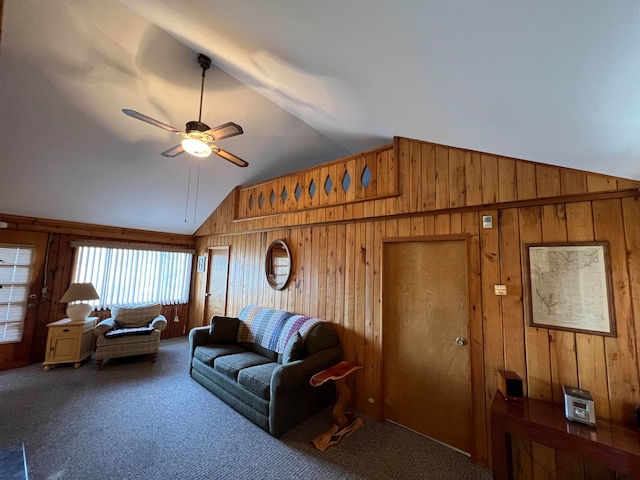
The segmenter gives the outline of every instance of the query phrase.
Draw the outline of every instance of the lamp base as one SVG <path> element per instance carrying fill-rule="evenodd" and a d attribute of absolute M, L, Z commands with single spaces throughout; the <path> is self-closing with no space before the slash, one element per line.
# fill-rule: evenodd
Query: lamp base
<path fill-rule="evenodd" d="M 73 321 L 78 322 L 84 322 L 93 309 L 90 304 L 84 303 L 78 303 L 76 304 L 70 304 L 67 306 L 66 313 L 69 318 Z"/>

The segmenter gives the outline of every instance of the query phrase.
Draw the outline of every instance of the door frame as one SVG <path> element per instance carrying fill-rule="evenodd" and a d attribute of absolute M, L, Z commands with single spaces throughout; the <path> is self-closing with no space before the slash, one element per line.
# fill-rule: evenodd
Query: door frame
<path fill-rule="evenodd" d="M 384 246 L 388 243 L 427 242 L 448 241 L 464 241 L 467 253 L 466 276 L 465 280 L 467 295 L 468 323 L 469 361 L 469 371 L 471 386 L 471 420 L 473 424 L 471 431 L 471 461 L 477 461 L 479 450 L 477 444 L 479 434 L 486 432 L 487 414 L 486 416 L 484 389 L 484 342 L 482 324 L 476 326 L 474 306 L 481 303 L 481 292 L 472 292 L 472 287 L 469 276 L 478 268 L 473 268 L 481 259 L 473 257 L 471 247 L 472 239 L 470 234 L 444 234 L 439 235 L 388 237 L 382 239 L 382 253 L 380 258 L 381 324 L 381 335 L 382 339 L 380 380 L 383 396 L 385 391 L 384 378 L 384 327 L 385 321 L 383 308 L 385 299 L 384 282 Z M 379 418 L 385 420 L 384 402 L 379 402 Z"/>
<path fill-rule="evenodd" d="M 33 350 L 37 342 L 37 336 L 40 329 L 46 330 L 45 321 L 39 321 L 39 315 L 41 311 L 43 281 L 46 267 L 46 260 L 50 238 L 49 233 L 27 231 L 4 230 L 0 232 L 0 244 L 12 245 L 26 245 L 35 247 L 34 269 L 31 276 L 29 286 L 29 293 L 30 299 L 28 303 L 34 306 L 28 307 L 23 326 L 23 334 L 21 342 L 4 344 L 0 344 L 0 371 L 27 366 L 33 363 L 36 354 Z"/>
<path fill-rule="evenodd" d="M 203 326 L 208 325 L 210 320 L 208 317 L 208 302 L 209 297 L 208 293 L 210 289 L 211 274 L 213 270 L 213 256 L 215 251 L 226 251 L 227 259 L 226 283 L 224 305 L 224 315 L 227 315 L 229 287 L 228 289 L 230 262 L 230 252 L 231 248 L 230 245 L 219 245 L 215 246 L 211 246 L 207 247 L 207 265 L 204 297 L 203 312 L 203 317 L 201 320 Z"/>

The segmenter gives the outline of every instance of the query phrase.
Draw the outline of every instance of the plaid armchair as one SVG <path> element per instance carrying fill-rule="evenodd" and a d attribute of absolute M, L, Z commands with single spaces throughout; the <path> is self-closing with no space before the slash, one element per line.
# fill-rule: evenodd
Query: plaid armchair
<path fill-rule="evenodd" d="M 101 370 L 104 359 L 138 355 L 151 355 L 151 361 L 155 362 L 160 342 L 161 333 L 167 326 L 166 318 L 160 314 L 161 304 L 145 304 L 141 305 L 130 305 L 111 308 L 111 317 L 99 322 L 94 329 L 94 333 L 97 338 L 95 357 L 97 370 Z"/>

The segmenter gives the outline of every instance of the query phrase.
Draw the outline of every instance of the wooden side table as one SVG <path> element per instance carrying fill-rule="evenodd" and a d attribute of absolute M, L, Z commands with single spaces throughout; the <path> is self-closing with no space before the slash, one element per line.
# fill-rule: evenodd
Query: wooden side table
<path fill-rule="evenodd" d="M 603 465 L 619 473 L 623 473 L 635 479 L 640 478 L 640 430 L 603 418 L 598 418 L 594 427 L 570 421 L 565 418 L 563 408 L 544 401 L 526 398 L 515 401 L 506 400 L 497 390 L 491 408 L 491 431 L 493 474 L 493 480 L 510 480 L 514 478 L 511 445 L 511 437 L 516 436 L 548 447 L 575 455 Z"/>
<path fill-rule="evenodd" d="M 48 334 L 47 345 L 45 354 L 44 369 L 49 370 L 51 365 L 66 363 L 74 363 L 74 368 L 80 368 L 81 362 L 92 354 L 94 329 L 99 317 L 89 317 L 82 322 L 75 322 L 68 318 L 47 324 L 48 330 Z"/>
<path fill-rule="evenodd" d="M 334 424 L 325 432 L 314 439 L 311 443 L 319 450 L 324 451 L 328 448 L 339 443 L 351 433 L 363 425 L 362 419 L 357 415 L 353 413 L 345 413 L 345 408 L 350 396 L 350 392 L 346 380 L 349 375 L 362 367 L 343 361 L 311 377 L 310 384 L 315 387 L 319 386 L 330 380 L 334 380 L 338 395 L 337 401 L 333 409 L 333 414 Z"/>

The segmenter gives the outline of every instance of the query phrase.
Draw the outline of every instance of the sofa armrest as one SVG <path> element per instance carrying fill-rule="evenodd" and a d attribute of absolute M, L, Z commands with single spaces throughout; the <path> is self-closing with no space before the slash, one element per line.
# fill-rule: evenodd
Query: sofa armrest
<path fill-rule="evenodd" d="M 190 346 L 189 355 L 189 372 L 191 372 L 192 362 L 194 354 L 196 347 L 206 345 L 208 344 L 210 327 L 208 326 L 201 327 L 196 327 L 190 330 L 189 335 L 189 342 Z"/>
<path fill-rule="evenodd" d="M 168 324 L 165 316 L 163 315 L 159 315 L 151 322 L 150 326 L 154 327 L 157 330 L 161 331 L 165 330 Z"/>
<path fill-rule="evenodd" d="M 108 318 L 103 320 L 96 325 L 94 329 L 94 335 L 97 337 L 104 335 L 108 331 L 116 327 L 116 322 L 114 318 Z"/>
<path fill-rule="evenodd" d="M 274 396 L 275 392 L 294 389 L 309 383 L 310 379 L 313 375 L 334 365 L 340 361 L 342 357 L 342 353 L 340 349 L 336 347 L 332 347 L 320 351 L 303 359 L 281 365 L 275 368 L 272 374 L 271 387 L 272 399 Z"/>

